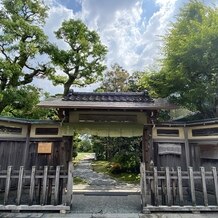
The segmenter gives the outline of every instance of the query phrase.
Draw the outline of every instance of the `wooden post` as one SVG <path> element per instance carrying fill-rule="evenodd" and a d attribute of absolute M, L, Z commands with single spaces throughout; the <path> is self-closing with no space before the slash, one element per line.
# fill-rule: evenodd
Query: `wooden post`
<path fill-rule="evenodd" d="M 60 166 L 58 166 L 56 167 L 55 182 L 54 197 L 54 205 L 57 205 L 59 202 L 58 198 L 59 196 L 59 185 L 60 171 Z"/>
<path fill-rule="evenodd" d="M 178 190 L 179 196 L 180 206 L 183 206 L 184 205 L 183 192 L 182 180 L 182 176 L 181 167 L 177 167 L 177 171 L 178 181 Z"/>
<path fill-rule="evenodd" d="M 171 189 L 170 174 L 169 167 L 166 167 L 166 186 L 167 200 L 167 205 L 170 206 L 171 206 Z"/>
<path fill-rule="evenodd" d="M 217 172 L 216 167 L 212 167 L 213 180 L 214 184 L 215 192 L 216 203 L 218 206 L 218 185 Z"/>
<path fill-rule="evenodd" d="M 144 163 L 141 163 L 140 166 L 140 186 L 141 190 L 140 195 L 141 193 L 142 207 L 146 206 L 145 205 L 145 194 L 146 196 L 145 191 L 145 187 L 144 183 L 146 182 L 145 179 L 145 178 Z"/>
<path fill-rule="evenodd" d="M 7 171 L 7 176 L 5 186 L 4 202 L 4 205 L 6 205 L 8 201 L 8 197 L 10 189 L 11 175 L 12 170 L 12 166 L 8 166 Z"/>
<path fill-rule="evenodd" d="M 152 135 L 151 137 L 152 131 L 151 126 L 146 126 L 145 128 L 144 126 L 143 133 L 142 149 L 143 153 L 143 161 L 145 164 L 146 171 L 147 169 L 148 171 L 150 167 L 150 163 L 152 159 L 153 161 L 152 155 L 153 157 L 153 152 L 152 139 Z"/>
<path fill-rule="evenodd" d="M 161 179 L 161 191 L 162 201 L 162 205 L 166 205 L 166 180 L 165 179 Z M 162 173 L 164 174 L 162 175 L 165 175 L 165 171 L 164 167 L 162 167 L 160 168 Z"/>
<path fill-rule="evenodd" d="M 188 169 L 190 184 L 190 190 L 191 188 L 190 192 L 191 190 L 192 205 L 195 206 L 196 206 L 196 202 L 195 191 L 194 179 L 193 174 L 193 169 L 194 168 L 190 167 Z"/>
<path fill-rule="evenodd" d="M 68 206 L 72 206 L 72 197 L 73 181 L 73 163 L 70 161 L 68 164 L 68 175 L 67 188 L 67 192 L 66 205 Z"/>
<path fill-rule="evenodd" d="M 158 198 L 159 197 L 158 192 L 158 176 L 157 169 L 158 168 L 154 167 L 153 172 L 153 181 L 154 189 L 153 187 L 154 193 L 154 205 L 157 206 L 159 205 L 159 201 Z"/>
<path fill-rule="evenodd" d="M 186 160 L 186 164 L 187 170 L 190 165 L 190 151 L 188 137 L 188 132 L 187 127 L 184 127 L 184 131 L 185 143 L 185 150 Z"/>
<path fill-rule="evenodd" d="M 176 201 L 176 179 L 172 179 L 172 191 L 173 201 L 173 205 L 175 205 Z M 172 171 L 172 177 L 175 173 L 175 171 L 173 167 L 172 169 L 171 173 Z"/>
<path fill-rule="evenodd" d="M 42 194 L 42 198 L 41 205 L 44 205 L 46 202 L 46 195 L 47 191 L 46 193 L 47 189 L 47 180 L 48 170 L 48 166 L 44 166 L 43 181 Z"/>
<path fill-rule="evenodd" d="M 33 200 L 35 185 L 35 179 L 36 167 L 34 166 L 32 166 L 31 176 L 30 181 L 30 185 L 29 200 L 29 205 L 32 205 L 33 204 Z"/>
<path fill-rule="evenodd" d="M 31 124 L 28 124 L 27 127 L 26 139 L 24 152 L 23 159 L 23 164 L 22 164 L 24 167 L 25 168 L 27 167 L 27 163 L 29 162 L 27 162 L 29 155 L 28 156 L 29 151 L 30 137 L 31 128 Z"/>
<path fill-rule="evenodd" d="M 22 191 L 23 181 L 24 167 L 22 166 L 20 166 L 19 175 L 18 183 L 17 194 L 17 205 L 20 205 L 21 195 Z"/>
<path fill-rule="evenodd" d="M 208 201 L 207 190 L 205 176 L 205 168 L 204 167 L 200 167 L 201 176 L 202 184 L 202 188 L 204 199 L 204 205 L 207 206 L 208 206 Z"/>

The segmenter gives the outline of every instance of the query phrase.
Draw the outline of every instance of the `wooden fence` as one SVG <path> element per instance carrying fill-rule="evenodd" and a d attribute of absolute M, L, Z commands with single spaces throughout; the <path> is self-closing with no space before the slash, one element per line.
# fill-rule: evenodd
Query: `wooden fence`
<path fill-rule="evenodd" d="M 214 167 L 212 167 L 211 171 L 205 171 L 205 167 L 200 167 L 199 171 L 193 171 L 193 167 L 189 167 L 187 171 L 182 171 L 180 167 L 173 169 L 168 167 L 162 168 L 159 172 L 155 166 L 149 171 L 144 169 L 146 164 L 142 163 L 140 168 L 141 172 L 141 195 L 143 210 L 144 213 L 148 213 L 158 211 L 190 211 L 194 212 L 203 211 L 218 211 L 218 190 L 217 169 Z"/>
<path fill-rule="evenodd" d="M 54 210 L 63 211 L 70 210 L 72 205 L 72 193 L 73 179 L 72 175 L 73 171 L 73 165 L 70 161 L 68 165 L 68 170 L 64 170 L 62 166 L 51 167 L 45 166 L 41 169 L 34 166 L 33 165 L 32 170 L 25 170 L 22 165 L 19 170 L 13 170 L 13 166 L 8 166 L 6 170 L 0 169 L 0 210 L 45 210 L 43 211 Z"/>

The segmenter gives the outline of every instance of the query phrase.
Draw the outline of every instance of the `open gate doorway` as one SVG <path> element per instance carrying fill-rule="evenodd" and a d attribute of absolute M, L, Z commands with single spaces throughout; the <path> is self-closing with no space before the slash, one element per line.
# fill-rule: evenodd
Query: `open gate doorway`
<path fill-rule="evenodd" d="M 72 211 L 75 213 L 89 213 L 93 214 L 100 213 L 104 214 L 107 213 L 137 213 L 141 211 L 140 188 L 139 184 L 132 184 L 120 181 L 112 177 L 102 173 L 97 173 L 93 168 L 97 163 L 97 169 L 102 168 L 101 163 L 104 169 L 106 161 L 92 161 L 96 156 L 92 154 L 88 154 L 83 160 L 79 162 L 77 166 L 74 167 L 74 178 L 78 179 L 78 177 L 87 182 L 84 184 L 73 184 L 73 200 Z"/>

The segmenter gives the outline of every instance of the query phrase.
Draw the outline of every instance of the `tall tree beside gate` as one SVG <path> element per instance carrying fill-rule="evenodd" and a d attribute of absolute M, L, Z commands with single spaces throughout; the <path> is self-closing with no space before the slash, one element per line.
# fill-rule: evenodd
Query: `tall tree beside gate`
<path fill-rule="evenodd" d="M 153 73 L 149 78 L 148 83 L 151 89 L 155 91 L 160 97 L 167 97 L 176 102 L 194 111 L 199 111 L 206 117 L 211 117 L 215 116 L 215 108 L 216 94 L 218 94 L 218 23 L 218 8 L 204 5 L 201 1 L 193 0 L 182 8 L 177 18 L 176 22 L 174 22 L 169 30 L 169 32 L 164 39 L 164 57 L 162 63 L 162 67 L 159 73 Z"/>
<path fill-rule="evenodd" d="M 0 114 L 6 106 L 16 107 L 17 102 L 22 103 L 21 96 L 24 100 L 29 94 L 29 89 L 25 88 L 25 85 L 30 84 L 35 77 L 45 77 L 50 73 L 50 69 L 47 64 L 41 61 L 35 59 L 44 54 L 44 49 L 47 42 L 47 37 L 44 33 L 42 28 L 45 22 L 47 7 L 39 0 L 3 0 L 0 15 Z"/>
<path fill-rule="evenodd" d="M 49 45 L 49 53 L 52 60 L 53 64 L 61 69 L 62 74 L 52 74 L 50 77 L 55 85 L 60 84 L 64 85 L 64 95 L 67 95 L 72 84 L 81 87 L 96 82 L 102 78 L 102 71 L 106 68 L 103 61 L 107 52 L 106 47 L 101 43 L 99 35 L 94 31 L 89 30 L 88 28 L 82 21 L 71 19 L 63 22 L 61 28 L 55 32 L 57 39 L 63 40 L 66 44 L 66 49 L 62 49 L 55 45 Z"/>

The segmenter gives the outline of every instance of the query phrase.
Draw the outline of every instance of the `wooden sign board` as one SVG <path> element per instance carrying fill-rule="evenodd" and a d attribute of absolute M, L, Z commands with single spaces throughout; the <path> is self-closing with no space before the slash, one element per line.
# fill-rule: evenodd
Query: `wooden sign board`
<path fill-rule="evenodd" d="M 38 149 L 37 153 L 40 154 L 51 154 L 52 147 L 52 143 L 50 142 L 39 142 L 38 145 Z"/>
<path fill-rule="evenodd" d="M 158 154 L 161 155 L 166 155 L 171 154 L 176 155 L 180 155 L 182 154 L 181 145 L 179 144 L 158 144 Z"/>

